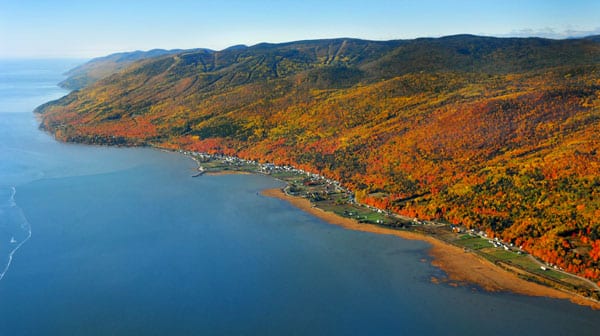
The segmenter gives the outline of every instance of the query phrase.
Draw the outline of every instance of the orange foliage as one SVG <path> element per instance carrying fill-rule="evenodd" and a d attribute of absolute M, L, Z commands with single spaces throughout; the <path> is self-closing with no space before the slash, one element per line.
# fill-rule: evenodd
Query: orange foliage
<path fill-rule="evenodd" d="M 421 219 L 441 219 L 486 231 L 488 235 L 510 241 L 546 261 L 595 280 L 599 280 L 600 236 L 600 113 L 600 65 L 542 65 L 530 71 L 494 72 L 457 70 L 404 72 L 375 63 L 358 64 L 356 73 L 367 73 L 362 80 L 338 84 L 335 78 L 351 78 L 354 73 L 346 68 L 333 68 L 333 78 L 323 78 L 324 64 L 296 63 L 283 57 L 273 66 L 234 63 L 217 65 L 204 58 L 206 69 L 189 71 L 180 67 L 191 65 L 169 62 L 151 74 L 142 72 L 145 63 L 113 76 L 111 80 L 74 92 L 62 100 L 45 108 L 43 125 L 62 140 L 114 144 L 152 144 L 209 153 L 220 153 L 295 167 L 336 179 L 356 192 L 356 198 L 363 203 Z M 310 52 L 327 53 L 330 47 Z M 334 56 L 323 53 L 322 59 Z"/>

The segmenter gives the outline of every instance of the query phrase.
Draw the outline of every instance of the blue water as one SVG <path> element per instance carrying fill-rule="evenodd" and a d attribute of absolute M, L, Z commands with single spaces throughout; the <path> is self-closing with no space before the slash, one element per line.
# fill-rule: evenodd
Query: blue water
<path fill-rule="evenodd" d="M 505 335 L 509 334 L 554 335 L 595 335 L 600 327 L 600 313 L 565 301 L 505 294 L 490 294 L 474 288 L 432 284 L 429 278 L 443 274 L 429 263 L 426 243 L 340 229 L 302 212 L 281 201 L 261 196 L 258 191 L 281 185 L 268 177 L 239 175 L 191 177 L 195 163 L 180 155 L 153 150 L 99 147 L 58 143 L 37 128 L 38 123 L 31 112 L 34 106 L 67 93 L 53 85 L 62 79 L 61 74 L 77 63 L 72 61 L 1 61 L 0 66 L 0 270 L 6 269 L 0 282 L 0 335 L 419 335 Z"/>

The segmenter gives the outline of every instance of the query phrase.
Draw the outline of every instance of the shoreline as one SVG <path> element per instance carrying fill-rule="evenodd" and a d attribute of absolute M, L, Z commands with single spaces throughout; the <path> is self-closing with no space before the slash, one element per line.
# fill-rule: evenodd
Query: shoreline
<path fill-rule="evenodd" d="M 339 226 L 349 230 L 397 236 L 403 239 L 424 241 L 431 245 L 428 252 L 432 259 L 432 265 L 441 269 L 448 275 L 447 279 L 431 278 L 433 283 L 445 282 L 452 286 L 474 284 L 489 292 L 507 292 L 524 295 L 557 299 L 566 299 L 576 304 L 589 307 L 595 310 L 600 310 L 600 303 L 588 299 L 573 293 L 562 291 L 519 278 L 516 274 L 512 273 L 473 253 L 467 252 L 460 248 L 432 237 L 417 233 L 382 227 L 373 224 L 359 223 L 355 219 L 345 218 L 318 208 L 312 205 L 310 201 L 306 198 L 288 195 L 279 188 L 261 190 L 262 195 L 286 201 L 292 205 L 321 219 L 330 224 Z"/>
<path fill-rule="evenodd" d="M 573 292 L 551 287 L 520 278 L 517 274 L 508 270 L 473 252 L 469 252 L 462 248 L 428 234 L 386 227 L 380 225 L 365 223 L 360 223 L 355 219 L 343 217 L 315 206 L 306 197 L 290 195 L 280 188 L 262 190 L 260 193 L 265 196 L 283 200 L 298 208 L 319 218 L 330 224 L 339 226 L 349 230 L 396 236 L 403 239 L 424 241 L 431 245 L 427 253 L 432 257 L 431 264 L 445 272 L 448 277 L 440 279 L 432 277 L 431 282 L 436 283 L 445 283 L 452 286 L 462 286 L 475 285 L 488 292 L 504 292 L 530 296 L 567 300 L 575 304 L 588 307 L 594 310 L 600 310 L 600 302 Z M 232 169 L 219 166 L 205 169 L 200 161 L 191 152 L 179 150 L 180 153 L 196 162 L 202 174 L 208 176 L 231 175 L 246 175 L 257 174 L 255 170 L 242 170 L 234 165 Z M 258 166 L 258 163 L 233 157 L 222 156 L 227 166 L 231 164 L 231 160 L 235 159 L 247 164 Z M 177 152 L 176 150 L 154 147 L 160 150 Z M 301 174 L 315 175 L 300 170 Z M 279 180 L 289 185 L 287 181 L 274 177 Z"/>

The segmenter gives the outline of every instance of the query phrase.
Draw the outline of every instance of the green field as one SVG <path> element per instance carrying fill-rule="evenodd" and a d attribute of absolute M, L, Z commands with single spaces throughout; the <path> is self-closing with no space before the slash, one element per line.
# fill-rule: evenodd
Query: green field
<path fill-rule="evenodd" d="M 483 248 L 487 248 L 492 246 L 486 239 L 479 237 L 475 237 L 468 235 L 463 235 L 457 240 L 452 242 L 455 244 L 473 250 L 478 250 Z"/>
<path fill-rule="evenodd" d="M 571 277 L 565 274 L 554 270 L 549 268 L 546 270 L 542 270 L 537 262 L 533 261 L 530 257 L 523 256 L 523 257 L 512 260 L 511 259 L 511 263 L 520 267 L 532 273 L 558 280 L 563 280 Z"/>

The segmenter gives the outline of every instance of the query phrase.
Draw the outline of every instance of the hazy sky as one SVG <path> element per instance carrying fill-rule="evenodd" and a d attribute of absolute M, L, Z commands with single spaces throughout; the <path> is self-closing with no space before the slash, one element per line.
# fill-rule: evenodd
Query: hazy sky
<path fill-rule="evenodd" d="M 204 47 L 219 50 L 235 44 L 252 45 L 261 42 L 280 42 L 306 39 L 348 37 L 382 40 L 440 36 L 464 33 L 499 36 L 539 36 L 557 38 L 595 34 L 600 34 L 600 0 L 497 0 L 454 0 L 450 1 L 418 0 L 414 1 L 394 0 L 293 0 L 238 0 L 204 1 L 172 0 L 168 1 L 148 0 L 131 1 L 125 0 L 79 1 L 65 0 L 0 0 L 0 58 L 16 57 L 93 57 L 119 51 Z"/>

